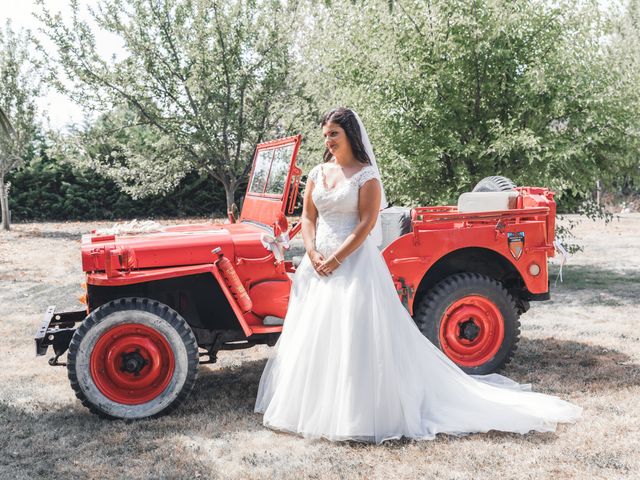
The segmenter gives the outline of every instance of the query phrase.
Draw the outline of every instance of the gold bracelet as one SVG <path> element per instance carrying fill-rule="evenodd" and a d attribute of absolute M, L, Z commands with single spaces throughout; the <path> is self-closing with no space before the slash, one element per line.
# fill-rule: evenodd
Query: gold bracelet
<path fill-rule="evenodd" d="M 335 260 L 338 264 L 339 265 L 340 265 L 343 263 L 339 261 L 335 254 L 332 255 Z"/>

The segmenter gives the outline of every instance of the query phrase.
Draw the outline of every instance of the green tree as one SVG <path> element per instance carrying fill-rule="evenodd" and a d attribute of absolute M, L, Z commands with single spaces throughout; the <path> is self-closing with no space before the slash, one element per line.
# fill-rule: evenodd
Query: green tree
<path fill-rule="evenodd" d="M 639 191 L 640 185 L 640 59 L 640 0 L 628 0 L 622 13 L 614 13 L 611 23 L 610 33 L 606 44 L 607 62 L 609 71 L 616 72 L 617 80 L 615 87 L 619 96 L 623 96 L 624 111 L 628 127 L 625 148 L 620 151 L 614 161 L 620 167 L 613 170 L 612 175 L 604 177 L 605 186 L 613 187 L 614 191 L 627 195 Z"/>
<path fill-rule="evenodd" d="M 90 169 L 83 169 L 50 157 L 43 138 L 38 144 L 39 148 L 34 156 L 9 174 L 8 179 L 12 185 L 10 208 L 14 221 L 91 220 L 180 217 L 189 216 L 209 216 L 213 213 L 221 217 L 226 210 L 225 194 L 222 189 L 211 191 L 210 181 L 194 172 L 187 175 L 173 191 L 166 194 L 149 196 L 139 199 L 133 199 L 112 181 Z"/>
<path fill-rule="evenodd" d="M 299 84 L 292 72 L 294 29 L 298 16 L 298 2 L 239 0 L 230 1 L 206 0 L 102 0 L 92 13 L 97 26 L 122 40 L 124 55 L 106 61 L 97 53 L 94 35 L 88 23 L 80 19 L 78 1 L 71 0 L 73 19 L 69 25 L 42 6 L 39 17 L 49 38 L 57 48 L 56 86 L 89 111 L 103 114 L 96 125 L 86 128 L 68 142 L 65 148 L 70 159 L 78 156 L 107 175 L 135 197 L 167 191 L 175 187 L 184 176 L 194 168 L 225 186 L 227 206 L 232 204 L 235 191 L 247 175 L 255 145 L 271 136 L 289 132 L 292 124 L 305 107 L 294 108 Z M 102 145 L 115 143 L 113 151 L 95 155 Z"/>
<path fill-rule="evenodd" d="M 7 174 L 16 167 L 23 162 L 33 142 L 37 130 L 35 101 L 40 92 L 39 76 L 37 72 L 37 64 L 29 50 L 30 37 L 28 33 L 15 33 L 8 21 L 3 29 L 0 29 L 0 187 L 0 208 L 2 215 L 2 227 L 5 231 L 10 229 L 9 207 L 9 186 L 5 181 Z"/>
<path fill-rule="evenodd" d="M 316 83 L 309 83 L 310 92 L 324 108 L 341 102 L 358 109 L 369 129 L 391 200 L 407 204 L 452 202 L 460 192 L 471 188 L 481 177 L 498 174 L 511 177 L 519 184 L 547 185 L 568 198 L 584 199 L 590 195 L 598 178 L 612 178 L 620 174 L 621 160 L 629 151 L 629 136 L 636 138 L 635 119 L 638 109 L 628 102 L 633 93 L 628 82 L 623 82 L 620 69 L 611 69 L 603 40 L 608 27 L 595 2 L 529 0 L 514 2 L 506 0 L 394 0 L 390 13 L 389 1 L 379 0 L 349 8 L 342 5 L 317 5 L 308 50 L 303 58 L 319 72 Z"/>

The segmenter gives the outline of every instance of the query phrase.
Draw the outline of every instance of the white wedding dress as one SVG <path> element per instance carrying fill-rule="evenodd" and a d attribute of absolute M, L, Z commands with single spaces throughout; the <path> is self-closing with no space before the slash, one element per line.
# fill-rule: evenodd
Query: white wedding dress
<path fill-rule="evenodd" d="M 387 267 L 373 240 L 369 238 L 329 276 L 324 278 L 316 273 L 306 254 L 295 274 L 283 331 L 268 360 L 260 381 L 255 410 L 264 414 L 264 426 L 313 438 L 323 437 L 332 440 L 353 440 L 379 443 L 396 438 L 432 439 L 439 433 L 458 435 L 495 430 L 521 433 L 554 431 L 558 422 L 574 422 L 581 416 L 581 408 L 553 396 L 530 392 L 530 385 L 520 385 L 501 375 L 468 376 L 424 337 L 399 299 Z M 327 258 L 338 248 L 358 223 L 358 190 L 365 182 L 377 177 L 377 170 L 369 165 L 335 189 L 327 189 L 321 169 L 318 165 L 309 174 L 315 185 L 312 197 L 319 213 L 315 248 Z"/>

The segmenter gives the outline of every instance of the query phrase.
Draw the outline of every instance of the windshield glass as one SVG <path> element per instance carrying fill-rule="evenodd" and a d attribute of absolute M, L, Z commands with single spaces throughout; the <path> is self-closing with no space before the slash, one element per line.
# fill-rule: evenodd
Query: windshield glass
<path fill-rule="evenodd" d="M 272 195 L 283 195 L 285 184 L 289 171 L 291 161 L 295 145 L 289 144 L 278 148 L 259 151 L 255 164 L 254 171 L 249 191 L 253 193 L 261 194 L 264 193 Z"/>
<path fill-rule="evenodd" d="M 283 194 L 285 183 L 287 178 L 294 147 L 293 145 L 287 145 L 275 150 L 268 183 L 266 190 L 266 193 L 273 194 Z"/>
<path fill-rule="evenodd" d="M 264 191 L 268 176 L 273 154 L 273 150 L 264 150 L 259 152 L 258 156 L 255 163 L 255 168 L 251 184 L 250 191 L 256 193 L 263 193 Z"/>

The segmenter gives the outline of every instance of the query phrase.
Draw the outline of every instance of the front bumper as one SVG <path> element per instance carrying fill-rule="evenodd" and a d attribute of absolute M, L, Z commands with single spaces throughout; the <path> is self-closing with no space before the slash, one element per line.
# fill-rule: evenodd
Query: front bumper
<path fill-rule="evenodd" d="M 86 310 L 55 313 L 55 306 L 49 306 L 46 311 L 42 322 L 34 337 L 36 349 L 36 355 L 41 356 L 46 354 L 49 346 L 52 346 L 56 357 L 60 357 L 68 349 L 71 339 L 76 328 L 76 324 L 83 321 L 87 314 Z"/>

